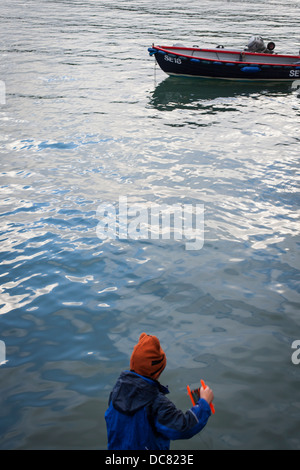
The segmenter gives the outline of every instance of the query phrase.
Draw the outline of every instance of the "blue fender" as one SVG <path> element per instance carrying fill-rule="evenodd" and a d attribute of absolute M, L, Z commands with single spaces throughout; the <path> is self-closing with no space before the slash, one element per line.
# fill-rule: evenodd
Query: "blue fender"
<path fill-rule="evenodd" d="M 257 73 L 261 71 L 260 67 L 256 66 L 246 66 L 242 68 L 241 67 L 241 71 L 245 73 Z"/>

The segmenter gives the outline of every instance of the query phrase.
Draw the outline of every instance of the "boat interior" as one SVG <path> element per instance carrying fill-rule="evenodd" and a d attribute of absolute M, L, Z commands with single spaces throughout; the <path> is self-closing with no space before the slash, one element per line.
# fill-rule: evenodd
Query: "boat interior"
<path fill-rule="evenodd" d="M 221 48 L 211 49 L 189 48 L 174 46 L 159 46 L 164 50 L 177 55 L 187 56 L 204 60 L 210 60 L 232 62 L 239 62 L 280 65 L 300 65 L 300 56 L 283 55 L 275 54 L 271 54 L 255 53 L 243 51 L 235 51 L 225 50 Z"/>

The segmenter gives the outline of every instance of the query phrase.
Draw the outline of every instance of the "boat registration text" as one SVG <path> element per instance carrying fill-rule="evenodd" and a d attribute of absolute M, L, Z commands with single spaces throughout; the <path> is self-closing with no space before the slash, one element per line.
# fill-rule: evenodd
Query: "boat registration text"
<path fill-rule="evenodd" d="M 182 60 L 180 58 L 174 57 L 170 57 L 169 55 L 165 55 L 164 58 L 165 60 L 173 63 L 180 64 L 182 63 Z"/>

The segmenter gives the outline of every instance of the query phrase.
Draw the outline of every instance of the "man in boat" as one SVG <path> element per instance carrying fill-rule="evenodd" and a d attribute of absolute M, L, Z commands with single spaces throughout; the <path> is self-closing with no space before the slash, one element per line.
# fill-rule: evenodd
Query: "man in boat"
<path fill-rule="evenodd" d="M 160 384 L 158 380 L 166 365 L 166 356 L 160 344 L 159 339 L 155 336 L 142 333 L 132 353 L 130 361 L 130 370 L 122 372 L 116 383 L 109 397 L 109 406 L 105 414 L 109 450 L 170 450 L 170 440 L 187 439 L 200 432 L 206 424 L 211 414 L 210 404 L 213 400 L 213 391 L 208 387 L 200 389 L 200 397 L 197 403 L 185 413 L 177 408 L 166 396 L 168 389 Z"/>

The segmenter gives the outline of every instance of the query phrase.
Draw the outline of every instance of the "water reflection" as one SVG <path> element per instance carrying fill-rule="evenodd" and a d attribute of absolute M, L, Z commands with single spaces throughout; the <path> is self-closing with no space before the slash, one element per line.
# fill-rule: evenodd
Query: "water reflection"
<path fill-rule="evenodd" d="M 207 110 L 208 107 L 212 108 L 219 98 L 233 98 L 243 96 L 249 96 L 255 94 L 277 94 L 284 95 L 291 92 L 291 84 L 283 83 L 266 83 L 236 82 L 221 80 L 200 79 L 176 77 L 168 77 L 158 84 L 151 95 L 149 102 L 150 106 L 160 111 L 172 111 L 175 109 L 203 109 Z"/>

